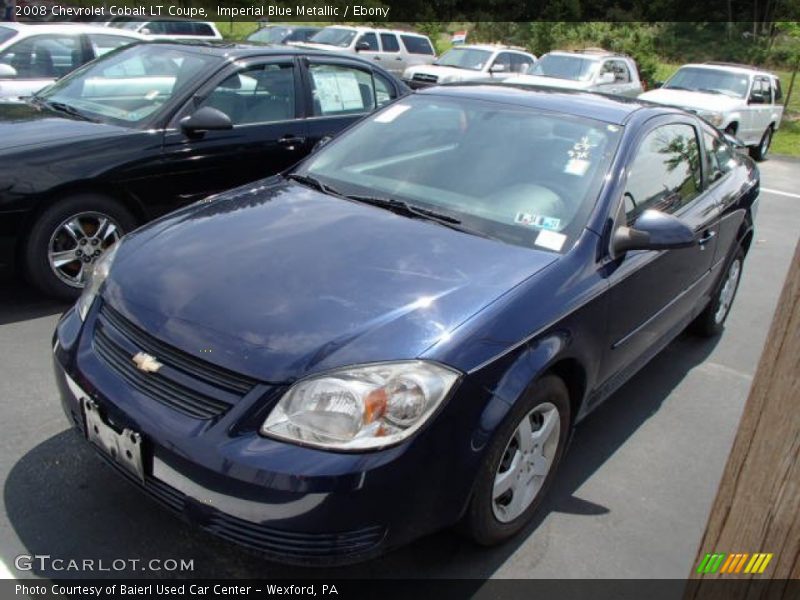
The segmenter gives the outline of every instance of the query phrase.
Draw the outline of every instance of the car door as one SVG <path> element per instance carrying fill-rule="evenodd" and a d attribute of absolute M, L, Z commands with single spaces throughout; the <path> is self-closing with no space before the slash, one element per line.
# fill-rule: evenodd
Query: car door
<path fill-rule="evenodd" d="M 754 143 L 758 143 L 767 127 L 771 122 L 773 111 L 772 86 L 770 80 L 766 77 L 758 76 L 755 77 L 748 104 L 750 109 L 751 119 L 751 130 L 749 138 Z"/>
<path fill-rule="evenodd" d="M 614 382 L 623 380 L 657 352 L 687 325 L 703 295 L 709 293 L 711 282 L 710 271 L 714 255 L 718 230 L 719 211 L 714 191 L 703 188 L 700 143 L 692 121 L 672 121 L 667 118 L 657 120 L 641 135 L 628 162 L 627 177 L 620 203 L 614 212 L 617 226 L 626 225 L 635 228 L 637 217 L 646 210 L 654 209 L 677 216 L 694 231 L 699 244 L 691 248 L 660 251 L 631 251 L 609 263 L 609 297 L 608 342 L 602 365 L 602 374 L 610 388 Z"/>
<path fill-rule="evenodd" d="M 380 47 L 377 34 L 373 32 L 364 32 L 359 35 L 355 42 L 354 47 L 361 58 L 382 66 L 383 60 L 381 54 Z M 358 48 L 362 46 L 362 50 Z"/>
<path fill-rule="evenodd" d="M 0 55 L 0 62 L 11 66 L 16 72 L 15 76 L 2 80 L 2 96 L 9 97 L 30 95 L 80 66 L 88 59 L 82 37 L 78 32 L 73 34 L 43 34 L 29 36 L 7 47 Z"/>
<path fill-rule="evenodd" d="M 361 119 L 365 115 L 395 99 L 399 92 L 393 82 L 376 70 L 359 61 L 336 57 L 313 56 L 300 60 L 303 68 L 304 87 L 306 91 L 305 110 L 308 117 L 307 129 L 308 141 L 312 147 L 321 139 L 327 136 L 332 136 Z"/>
<path fill-rule="evenodd" d="M 400 45 L 396 34 L 389 32 L 382 32 L 380 35 L 380 41 L 382 49 L 382 58 L 381 63 L 382 67 L 398 76 L 401 76 L 407 65 L 404 54 L 401 51 Z"/>
<path fill-rule="evenodd" d="M 159 184 L 166 187 L 170 195 L 182 202 L 189 202 L 205 196 L 272 175 L 288 167 L 304 156 L 309 148 L 306 124 L 300 113 L 303 94 L 295 60 L 289 57 L 275 57 L 237 62 L 224 70 L 201 88 L 196 95 L 176 114 L 164 136 L 163 155 L 165 176 Z M 187 135 L 180 127 L 180 120 L 203 107 L 212 107 L 226 114 L 234 125 L 230 130 L 210 131 L 194 136 Z"/>
<path fill-rule="evenodd" d="M 534 63 L 534 61 L 532 57 L 528 55 L 519 53 L 514 53 L 510 56 L 512 61 L 511 68 L 512 73 L 516 75 L 527 74 Z"/>
<path fill-rule="evenodd" d="M 489 66 L 488 71 L 491 77 L 498 80 L 503 80 L 515 74 L 512 71 L 512 53 L 508 52 L 499 52 Z"/>

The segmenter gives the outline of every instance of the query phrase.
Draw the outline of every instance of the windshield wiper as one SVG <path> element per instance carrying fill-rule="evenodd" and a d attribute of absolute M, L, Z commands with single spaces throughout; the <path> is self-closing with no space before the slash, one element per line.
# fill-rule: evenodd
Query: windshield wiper
<path fill-rule="evenodd" d="M 487 236 L 470 228 L 463 227 L 460 220 L 452 216 L 405 202 L 405 201 L 382 197 L 355 195 L 346 195 L 345 197 L 354 201 L 368 204 L 389 210 L 396 213 L 415 218 L 419 218 L 437 223 L 455 230 L 483 237 Z"/>
<path fill-rule="evenodd" d="M 676 85 L 671 85 L 667 86 L 664 86 L 664 89 L 680 90 L 689 91 L 697 91 L 694 89 Z"/>
<path fill-rule="evenodd" d="M 71 106 L 64 103 L 49 101 L 33 95 L 32 99 L 36 104 L 45 106 L 54 110 L 65 113 L 83 120 L 92 122 L 96 122 L 98 121 L 89 117 L 79 110 Z"/>
<path fill-rule="evenodd" d="M 700 88 L 695 91 L 720 95 L 724 95 L 722 94 L 724 93 L 716 89 L 704 88 Z"/>
<path fill-rule="evenodd" d="M 284 178 L 292 180 L 327 194 L 343 197 L 345 196 L 333 188 L 329 186 L 313 176 L 296 173 L 291 173 Z"/>

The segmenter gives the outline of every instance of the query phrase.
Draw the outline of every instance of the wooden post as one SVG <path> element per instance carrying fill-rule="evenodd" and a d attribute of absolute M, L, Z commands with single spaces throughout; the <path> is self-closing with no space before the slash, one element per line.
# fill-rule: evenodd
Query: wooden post
<path fill-rule="evenodd" d="M 735 439 L 691 574 L 693 580 L 687 585 L 685 599 L 748 597 L 748 586 L 763 591 L 764 585 L 756 580 L 800 578 L 800 243 L 798 243 Z M 747 566 L 755 553 L 773 553 L 763 574 L 744 574 Z M 696 573 L 707 553 L 726 554 L 715 573 Z M 724 564 L 736 553 L 747 554 L 743 568 L 736 573 L 721 572 Z M 734 587 L 720 585 L 715 579 L 751 579 L 743 585 L 741 581 Z"/>

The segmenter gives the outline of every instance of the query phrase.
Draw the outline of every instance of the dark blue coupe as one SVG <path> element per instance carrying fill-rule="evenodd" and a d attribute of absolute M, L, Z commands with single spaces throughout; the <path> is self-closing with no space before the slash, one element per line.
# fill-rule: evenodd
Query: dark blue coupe
<path fill-rule="evenodd" d="M 751 241 L 759 181 L 757 168 L 704 120 L 680 110 L 591 94 L 495 85 L 437 87 L 396 101 L 316 151 L 289 172 L 196 203 L 129 234 L 100 260 L 79 302 L 61 319 L 54 339 L 55 370 L 66 415 L 106 460 L 156 499 L 215 534 L 281 561 L 331 563 L 361 560 L 457 522 L 480 544 L 498 543 L 517 533 L 532 517 L 557 470 L 573 427 L 686 327 L 709 336 L 722 331 Z"/>

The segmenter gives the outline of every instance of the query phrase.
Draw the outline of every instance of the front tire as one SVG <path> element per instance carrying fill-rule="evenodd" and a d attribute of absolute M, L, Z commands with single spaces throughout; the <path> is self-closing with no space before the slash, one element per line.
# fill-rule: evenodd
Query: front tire
<path fill-rule="evenodd" d="M 762 136 L 758 146 L 750 148 L 750 154 L 753 159 L 759 162 L 765 160 L 769 151 L 774 131 L 772 125 L 769 125 Z"/>
<path fill-rule="evenodd" d="M 66 301 L 71 301 L 78 297 L 94 262 L 126 233 L 135 228 L 135 219 L 127 209 L 114 199 L 96 194 L 76 194 L 56 201 L 41 214 L 32 227 L 26 243 L 24 253 L 25 273 L 30 282 L 47 294 Z"/>
<path fill-rule="evenodd" d="M 694 332 L 703 337 L 713 337 L 721 334 L 725 327 L 725 323 L 733 303 L 739 285 L 745 256 L 743 249 L 739 247 L 726 267 L 723 277 L 719 283 L 712 299 L 702 313 L 696 318 L 691 327 Z"/>
<path fill-rule="evenodd" d="M 512 537 L 530 522 L 543 499 L 562 458 L 569 435 L 571 421 L 569 395 L 564 383 L 558 376 L 548 375 L 537 381 L 523 399 L 516 404 L 494 436 L 478 474 L 473 496 L 464 519 L 463 528 L 478 544 L 495 545 Z"/>

